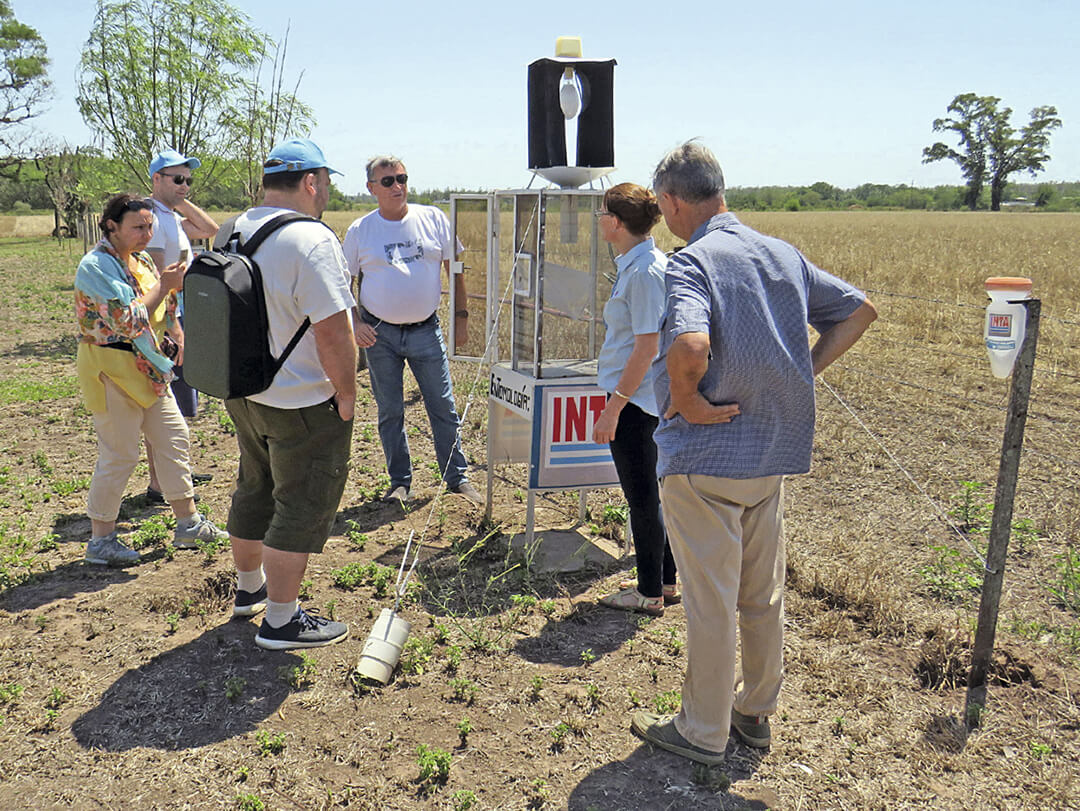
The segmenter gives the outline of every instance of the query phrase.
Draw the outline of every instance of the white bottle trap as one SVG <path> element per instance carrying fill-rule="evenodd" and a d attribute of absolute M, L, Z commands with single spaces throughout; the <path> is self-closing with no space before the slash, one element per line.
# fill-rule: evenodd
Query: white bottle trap
<path fill-rule="evenodd" d="M 984 327 L 984 340 L 987 350 L 993 375 L 998 378 L 1007 378 L 1011 373 L 1017 357 L 1023 345 L 1026 330 L 1027 310 L 1022 301 L 1031 298 L 1032 280 L 1020 277 L 991 277 L 984 282 L 985 289 L 991 300 L 987 306 Z"/>
<path fill-rule="evenodd" d="M 408 560 L 414 534 L 411 532 L 405 548 L 395 587 L 395 607 L 382 610 L 365 642 L 355 669 L 356 673 L 363 678 L 383 684 L 388 683 L 398 662 L 411 630 L 411 623 L 398 615 L 399 605 L 418 562 L 420 547 L 419 543 L 408 573 L 404 573 L 405 565 Z"/>

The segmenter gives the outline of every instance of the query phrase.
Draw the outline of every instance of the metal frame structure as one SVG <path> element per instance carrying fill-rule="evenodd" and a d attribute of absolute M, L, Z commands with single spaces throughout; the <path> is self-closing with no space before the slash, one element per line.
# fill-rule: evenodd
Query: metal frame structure
<path fill-rule="evenodd" d="M 602 189 L 536 189 L 501 190 L 485 194 L 454 194 L 450 201 L 450 219 L 456 238 L 462 201 L 486 202 L 485 315 L 484 350 L 480 356 L 450 351 L 454 359 L 486 363 L 490 365 L 486 517 L 491 518 L 496 464 L 529 463 L 530 467 L 526 520 L 527 543 L 534 542 L 535 498 L 540 492 L 579 490 L 578 521 L 584 521 L 587 491 L 618 484 L 611 465 L 611 475 L 605 480 L 552 485 L 538 480 L 536 465 L 538 455 L 540 404 L 534 396 L 551 387 L 595 387 L 596 361 L 599 349 L 600 303 L 599 231 L 595 214 L 602 204 Z M 555 283 L 546 271 L 582 270 L 554 264 L 552 248 L 559 244 L 575 244 L 580 233 L 589 239 L 586 297 L 580 302 L 582 317 L 546 306 L 546 286 Z M 549 357 L 549 347 L 556 347 L 558 334 L 546 335 L 545 324 L 555 318 L 587 323 L 586 358 Z M 535 410 L 495 412 L 506 405 L 494 397 L 496 376 L 509 375 L 528 389 L 528 399 Z M 557 207 L 561 240 L 552 243 L 548 230 L 548 213 Z M 512 441 L 499 432 L 509 421 L 516 421 Z M 509 209 L 512 234 L 504 234 L 503 207 Z M 500 351 L 500 340 L 508 337 L 505 319 L 509 319 L 509 352 Z M 451 263 L 453 273 L 464 273 L 467 267 L 464 261 Z M 450 285 L 451 313 L 459 307 L 454 287 Z M 579 228 L 581 215 L 589 214 L 587 228 Z M 524 427 L 532 420 L 527 443 L 523 441 Z M 455 347 L 455 335 L 451 326 L 449 346 Z M 492 448 L 502 451 L 498 459 Z"/>

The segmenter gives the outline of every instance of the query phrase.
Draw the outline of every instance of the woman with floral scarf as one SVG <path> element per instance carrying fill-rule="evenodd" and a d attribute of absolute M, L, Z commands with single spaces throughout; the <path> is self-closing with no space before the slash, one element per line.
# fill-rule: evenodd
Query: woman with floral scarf
<path fill-rule="evenodd" d="M 145 433 L 152 445 L 163 493 L 178 520 L 173 542 L 175 548 L 193 548 L 201 541 L 223 541 L 229 537 L 196 511 L 188 455 L 188 428 L 168 387 L 173 375 L 173 360 L 182 361 L 183 335 L 176 317 L 176 292 L 183 284 L 184 268 L 179 262 L 158 273 L 151 258 L 144 251 L 154 229 L 151 202 L 130 194 L 116 194 L 107 202 L 100 222 L 103 238 L 80 262 L 75 278 L 75 305 L 80 339 L 77 362 L 81 392 L 93 417 L 98 440 L 98 458 L 87 498 L 93 534 L 86 550 L 87 563 L 122 565 L 137 562 L 141 556 L 118 539 L 115 527 L 121 501 L 129 478 L 139 460 L 141 435 Z"/>

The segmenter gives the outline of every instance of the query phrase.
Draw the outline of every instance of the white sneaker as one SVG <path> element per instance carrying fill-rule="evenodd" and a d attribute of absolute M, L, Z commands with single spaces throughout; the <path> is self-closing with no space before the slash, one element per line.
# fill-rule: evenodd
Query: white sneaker
<path fill-rule="evenodd" d="M 196 513 L 195 522 L 185 529 L 177 528 L 174 534 L 173 547 L 177 549 L 196 549 L 200 543 L 223 543 L 228 541 L 229 537 L 228 533 L 220 529 L 201 514 Z"/>

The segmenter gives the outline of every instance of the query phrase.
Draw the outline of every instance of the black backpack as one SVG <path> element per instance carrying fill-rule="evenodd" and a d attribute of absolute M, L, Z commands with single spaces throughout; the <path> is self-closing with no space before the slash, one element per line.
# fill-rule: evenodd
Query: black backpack
<path fill-rule="evenodd" d="M 325 223 L 301 213 L 286 213 L 277 216 L 261 226 L 249 239 L 241 244 L 239 232 L 234 231 L 223 248 L 201 252 L 187 270 L 183 284 L 185 342 L 183 379 L 192 387 L 203 393 L 224 399 L 249 396 L 266 390 L 283 364 L 310 326 L 310 319 L 305 319 L 277 359 L 270 352 L 268 319 L 261 270 L 252 257 L 263 241 L 280 227 L 292 222 L 303 221 Z"/>

